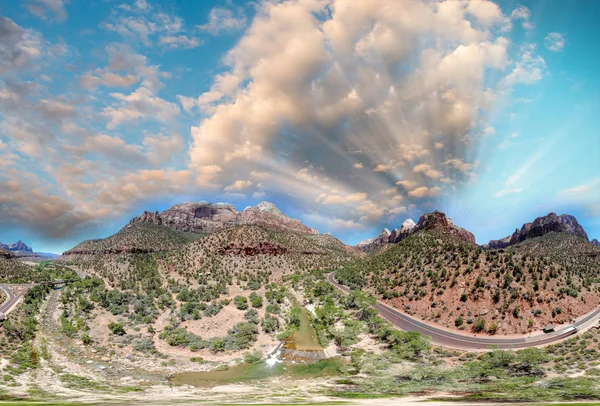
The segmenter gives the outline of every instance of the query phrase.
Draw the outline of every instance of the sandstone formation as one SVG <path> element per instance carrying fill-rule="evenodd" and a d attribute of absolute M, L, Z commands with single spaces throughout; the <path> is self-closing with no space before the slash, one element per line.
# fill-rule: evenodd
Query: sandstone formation
<path fill-rule="evenodd" d="M 551 232 L 563 232 L 579 236 L 583 239 L 588 240 L 587 234 L 583 228 L 578 222 L 574 216 L 564 214 L 559 216 L 554 213 L 549 213 L 548 215 L 536 218 L 533 222 L 524 224 L 520 229 L 516 229 L 512 235 L 499 240 L 491 240 L 484 248 L 497 249 L 504 248 L 521 242 L 531 238 L 539 237 Z"/>
<path fill-rule="evenodd" d="M 160 213 L 156 212 L 145 212 L 139 217 L 133 219 L 131 223 L 140 222 L 145 222 L 157 225 L 163 225 L 172 229 L 180 231 L 198 233 L 209 233 L 224 228 L 247 224 L 258 225 L 279 230 L 286 229 L 305 234 L 318 234 L 318 232 L 305 226 L 302 222 L 284 215 L 272 202 L 262 202 L 254 207 L 248 207 L 239 213 L 234 206 L 226 203 L 214 203 L 203 202 L 197 203 L 189 202 L 176 205 Z"/>
<path fill-rule="evenodd" d="M 436 210 L 432 213 L 427 213 L 422 216 L 421 217 L 416 225 L 410 232 L 413 233 L 423 230 L 439 229 L 450 233 L 467 242 L 475 244 L 475 238 L 473 234 L 463 228 L 456 226 L 452 220 L 447 218 L 445 214 Z"/>

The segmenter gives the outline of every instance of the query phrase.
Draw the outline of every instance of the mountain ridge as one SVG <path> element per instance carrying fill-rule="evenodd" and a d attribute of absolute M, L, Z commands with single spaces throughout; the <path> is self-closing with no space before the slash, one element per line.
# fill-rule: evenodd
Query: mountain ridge
<path fill-rule="evenodd" d="M 210 203 L 202 200 L 201 202 L 187 202 L 175 205 L 170 208 L 159 213 L 158 211 L 152 212 L 144 211 L 141 216 L 132 219 L 130 223 L 141 222 L 147 222 L 157 225 L 163 225 L 172 229 L 186 232 L 201 233 L 212 232 L 224 228 L 247 224 L 261 225 L 277 229 L 287 229 L 306 234 L 319 234 L 316 230 L 305 226 L 300 220 L 292 218 L 284 214 L 272 202 L 261 202 L 255 206 L 250 206 L 239 212 L 234 206 L 228 203 Z"/>

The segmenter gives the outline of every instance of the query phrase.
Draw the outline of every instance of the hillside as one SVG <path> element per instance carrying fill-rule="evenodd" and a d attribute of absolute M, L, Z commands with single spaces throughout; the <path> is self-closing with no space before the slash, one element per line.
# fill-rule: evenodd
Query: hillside
<path fill-rule="evenodd" d="M 14 253 L 4 249 L 0 249 L 0 283 L 25 283 L 35 281 L 35 275 L 31 267 L 17 260 Z"/>
<path fill-rule="evenodd" d="M 408 313 L 447 327 L 491 334 L 525 333 L 537 330 L 549 323 L 562 324 L 588 312 L 600 304 L 596 282 L 600 281 L 600 250 L 581 237 L 570 233 L 552 232 L 511 247 L 507 250 L 485 250 L 443 229 L 431 229 L 415 233 L 398 244 L 387 245 L 379 251 L 363 259 L 347 264 L 337 274 L 338 280 L 350 286 L 363 287 L 371 291 L 391 305 Z"/>
<path fill-rule="evenodd" d="M 201 235 L 176 231 L 164 226 L 132 220 L 129 224 L 124 227 L 117 233 L 104 239 L 97 239 L 84 241 L 73 248 L 63 253 L 63 257 L 67 258 L 76 255 L 92 255 L 109 254 L 132 253 L 143 253 L 162 252 L 176 249 L 177 247 L 195 240 L 202 237 Z"/>

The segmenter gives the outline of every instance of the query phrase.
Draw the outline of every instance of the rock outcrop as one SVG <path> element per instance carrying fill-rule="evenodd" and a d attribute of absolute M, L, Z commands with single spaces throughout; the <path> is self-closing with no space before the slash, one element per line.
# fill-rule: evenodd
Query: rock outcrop
<path fill-rule="evenodd" d="M 370 252 L 375 250 L 378 248 L 388 244 L 390 239 L 391 233 L 387 228 L 384 228 L 380 234 L 376 237 L 359 242 L 356 246 L 358 249 L 364 252 Z"/>
<path fill-rule="evenodd" d="M 516 229 L 512 235 L 499 240 L 491 240 L 484 248 L 496 249 L 505 248 L 519 243 L 532 238 L 539 237 L 551 232 L 561 232 L 576 235 L 583 239 L 588 240 L 587 234 L 574 216 L 564 214 L 559 216 L 554 213 L 549 213 L 548 215 L 536 218 L 533 222 L 524 224 L 520 229 Z"/>
<path fill-rule="evenodd" d="M 411 231 L 412 234 L 422 230 L 430 230 L 437 229 L 448 232 L 465 241 L 471 243 L 475 244 L 475 238 L 473 234 L 463 228 L 456 226 L 452 220 L 448 218 L 445 214 L 436 210 L 432 213 L 427 213 L 423 215 L 415 226 Z"/>
<path fill-rule="evenodd" d="M 15 257 L 14 253 L 0 247 L 0 258 L 9 259 L 11 259 Z"/>
<path fill-rule="evenodd" d="M 300 221 L 284 215 L 272 202 L 262 202 L 254 207 L 248 207 L 239 213 L 233 205 L 225 203 L 214 203 L 202 202 L 197 203 L 189 202 L 176 205 L 160 213 L 156 212 L 145 212 L 140 216 L 133 219 L 131 223 L 140 222 L 145 222 L 157 225 L 163 225 L 172 229 L 180 231 L 198 233 L 209 233 L 224 228 L 247 224 L 259 225 L 280 230 L 286 229 L 305 234 L 317 234 L 316 230 L 308 228 Z"/>
<path fill-rule="evenodd" d="M 401 241 L 410 235 L 416 224 L 412 219 L 407 219 L 402 225 L 400 229 L 394 229 L 391 234 L 389 240 L 390 243 L 397 243 Z"/>
<path fill-rule="evenodd" d="M 592 242 L 591 243 L 596 246 L 600 247 L 600 241 L 598 239 L 594 239 L 590 241 Z"/>
<path fill-rule="evenodd" d="M 484 248 L 495 249 L 500 249 L 508 247 L 510 244 L 511 236 L 507 236 L 507 237 L 497 240 L 490 240 L 488 244 L 484 245 Z"/>

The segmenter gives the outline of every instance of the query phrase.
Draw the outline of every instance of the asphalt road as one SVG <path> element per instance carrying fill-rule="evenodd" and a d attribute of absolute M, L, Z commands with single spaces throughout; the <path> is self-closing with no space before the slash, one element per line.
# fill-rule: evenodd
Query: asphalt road
<path fill-rule="evenodd" d="M 4 291 L 8 298 L 3 302 L 5 303 L 0 304 L 0 313 L 8 314 L 12 309 L 15 304 L 19 301 L 23 294 L 15 294 L 11 288 L 13 286 L 32 287 L 37 284 L 24 284 L 20 285 L 8 284 L 0 284 L 0 288 Z"/>
<path fill-rule="evenodd" d="M 558 331 L 541 336 L 527 337 L 480 337 L 450 331 L 432 325 L 412 317 L 378 301 L 374 307 L 380 315 L 401 330 L 418 332 L 425 336 L 430 337 L 430 341 L 434 344 L 457 349 L 480 350 L 495 348 L 504 349 L 519 349 L 547 345 L 561 340 L 573 334 L 593 321 L 600 319 L 600 308 L 591 312 L 575 323 Z M 351 289 L 336 282 L 333 272 L 327 275 L 327 281 L 346 293 L 350 293 Z M 569 329 L 574 326 L 577 330 Z"/>

